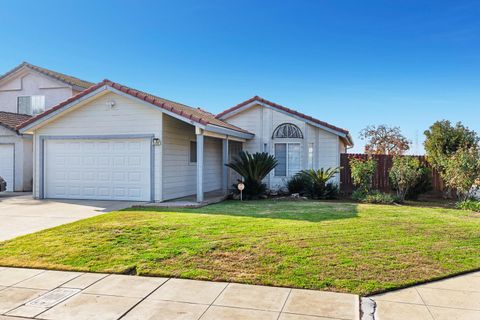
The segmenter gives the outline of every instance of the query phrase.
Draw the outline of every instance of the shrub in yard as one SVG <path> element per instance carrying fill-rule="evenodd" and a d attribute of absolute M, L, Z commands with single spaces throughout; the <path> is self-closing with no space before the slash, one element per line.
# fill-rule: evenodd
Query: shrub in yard
<path fill-rule="evenodd" d="M 422 175 L 422 165 L 419 159 L 415 157 L 409 156 L 396 156 L 393 160 L 393 164 L 390 170 L 389 174 L 390 182 L 392 187 L 396 192 L 398 199 L 403 202 L 406 196 L 410 189 L 416 185 L 419 181 Z"/>
<path fill-rule="evenodd" d="M 396 196 L 386 193 L 378 192 L 374 192 L 365 196 L 363 202 L 367 203 L 376 204 L 393 204 L 401 201 L 400 200 L 397 196 Z"/>
<path fill-rule="evenodd" d="M 305 191 L 308 196 L 313 199 L 335 199 L 338 195 L 338 186 L 334 183 L 330 181 L 336 174 L 340 172 L 340 168 L 330 168 L 326 169 L 322 168 L 317 170 L 312 169 L 304 170 L 300 171 L 296 176 L 301 179 L 307 182 Z"/>
<path fill-rule="evenodd" d="M 338 199 L 340 193 L 340 189 L 338 184 L 333 182 L 329 182 L 331 183 L 327 183 L 325 190 L 323 194 L 323 198 L 318 197 L 320 198 L 318 199 L 327 199 L 329 200 Z"/>
<path fill-rule="evenodd" d="M 360 192 L 367 194 L 372 190 L 373 178 L 376 168 L 376 162 L 374 159 L 370 158 L 366 160 L 357 158 L 351 158 L 349 162 L 351 169 L 351 175 L 353 183 Z"/>
<path fill-rule="evenodd" d="M 413 200 L 417 200 L 419 196 L 420 195 L 428 192 L 432 190 L 432 170 L 426 166 L 422 166 L 420 170 L 421 174 L 419 179 L 415 185 L 408 190 L 406 195 L 406 199 Z"/>
<path fill-rule="evenodd" d="M 480 201 L 469 199 L 467 200 L 461 201 L 456 204 L 456 208 L 464 210 L 467 210 L 476 212 L 480 212 Z"/>
<path fill-rule="evenodd" d="M 469 199 L 474 191 L 480 178 L 480 154 L 476 147 L 466 149 L 462 148 L 458 150 L 445 161 L 445 169 L 443 177 L 446 185 L 450 188 L 455 189 L 458 197 L 462 201 Z"/>
<path fill-rule="evenodd" d="M 478 144 L 480 140 L 475 131 L 473 131 L 466 127 L 460 122 L 453 125 L 448 120 L 436 121 L 428 130 L 427 129 L 424 133 L 426 137 L 424 145 L 428 160 L 431 164 L 433 168 L 437 169 L 441 175 L 444 171 L 447 158 L 462 149 L 478 148 Z"/>
<path fill-rule="evenodd" d="M 367 195 L 368 194 L 361 190 L 354 190 L 352 193 L 351 198 L 356 201 L 363 202 Z"/>
<path fill-rule="evenodd" d="M 351 198 L 356 201 L 365 203 L 378 204 L 390 204 L 399 203 L 400 201 L 398 197 L 394 195 L 377 191 L 373 191 L 369 193 L 365 193 L 361 191 L 357 190 L 352 193 Z"/>
<path fill-rule="evenodd" d="M 451 179 L 451 175 L 446 172 L 449 160 L 454 154 L 461 150 L 478 149 L 480 138 L 475 131 L 471 130 L 460 122 L 453 125 L 447 120 L 442 120 L 434 123 L 428 130 L 424 132 L 426 138 L 424 143 L 427 159 L 433 168 L 437 170 L 444 181 Z M 450 183 L 446 183 L 446 187 L 444 190 L 444 196 L 450 196 L 452 190 L 456 187 L 452 187 Z"/>
<path fill-rule="evenodd" d="M 287 181 L 287 185 L 288 193 L 291 194 L 297 193 L 301 194 L 305 194 L 308 187 L 309 179 L 307 179 L 303 176 L 297 174 L 291 178 Z"/>
<path fill-rule="evenodd" d="M 243 193 L 244 199 L 258 199 L 265 195 L 267 190 L 266 184 L 261 181 L 276 167 L 278 163 L 274 156 L 270 155 L 267 153 L 257 153 L 251 154 L 247 151 L 242 151 L 229 163 L 225 165 L 231 168 L 243 177 L 245 186 Z"/>

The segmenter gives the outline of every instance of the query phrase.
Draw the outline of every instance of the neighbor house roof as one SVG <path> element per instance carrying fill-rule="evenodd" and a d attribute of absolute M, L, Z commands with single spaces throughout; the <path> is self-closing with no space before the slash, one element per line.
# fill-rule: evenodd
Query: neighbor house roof
<path fill-rule="evenodd" d="M 223 120 L 229 117 L 232 113 L 250 105 L 252 105 L 257 102 L 261 104 L 264 104 L 273 108 L 306 120 L 327 128 L 332 130 L 345 136 L 349 144 L 353 145 L 353 143 L 348 130 L 335 126 L 297 111 L 278 104 L 258 96 L 255 96 L 222 112 L 216 115 L 217 120 L 218 118 Z"/>
<path fill-rule="evenodd" d="M 31 64 L 27 62 L 23 62 L 11 70 L 0 76 L 0 80 L 5 78 L 23 68 L 27 68 L 38 72 L 53 78 L 60 81 L 64 83 L 75 87 L 80 90 L 82 90 L 94 85 L 94 83 L 87 81 L 68 75 L 51 70 Z"/>
<path fill-rule="evenodd" d="M 15 113 L 0 111 L 0 125 L 8 129 L 15 131 L 17 126 L 31 118 L 33 117 L 29 115 Z"/>
<path fill-rule="evenodd" d="M 108 86 L 138 99 L 143 100 L 164 110 L 169 111 L 181 117 L 203 125 L 211 125 L 235 131 L 249 135 L 253 135 L 252 133 L 221 120 L 217 118 L 212 114 L 199 108 L 195 108 L 161 98 L 114 82 L 106 79 L 99 83 L 94 85 L 48 110 L 22 123 L 18 128 L 19 129 L 24 128 L 29 125 L 42 119 L 54 112 L 61 109 L 66 106 L 104 86 Z"/>

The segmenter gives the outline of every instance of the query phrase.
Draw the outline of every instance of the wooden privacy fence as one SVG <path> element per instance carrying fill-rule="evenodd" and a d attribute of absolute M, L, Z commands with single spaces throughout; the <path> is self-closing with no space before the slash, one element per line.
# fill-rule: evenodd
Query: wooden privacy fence
<path fill-rule="evenodd" d="M 352 158 L 356 158 L 367 159 L 371 157 L 377 161 L 376 171 L 373 180 L 373 185 L 374 189 L 379 190 L 383 192 L 387 192 L 391 191 L 389 179 L 389 171 L 392 166 L 393 156 L 391 155 L 378 155 L 356 154 L 347 154 L 341 154 L 340 163 L 341 168 L 340 179 L 341 183 L 340 188 L 342 193 L 347 194 L 351 194 L 355 188 L 352 181 L 349 160 Z M 444 187 L 443 181 L 437 171 L 432 169 L 432 192 L 437 194 L 441 193 Z M 424 156 L 415 156 L 428 167 L 430 167 Z"/>

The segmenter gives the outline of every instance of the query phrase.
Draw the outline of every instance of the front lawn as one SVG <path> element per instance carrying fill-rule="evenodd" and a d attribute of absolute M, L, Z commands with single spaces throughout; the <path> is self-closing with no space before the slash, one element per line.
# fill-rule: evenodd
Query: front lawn
<path fill-rule="evenodd" d="M 388 206 L 330 202 L 253 201 L 244 203 L 229 201 L 198 209 L 132 209 L 110 213 L 0 243 L 0 265 L 106 272 L 131 273 L 201 279 L 317 289 L 366 294 L 408 285 L 418 282 L 480 268 L 480 214 L 438 207 L 404 206 Z"/>

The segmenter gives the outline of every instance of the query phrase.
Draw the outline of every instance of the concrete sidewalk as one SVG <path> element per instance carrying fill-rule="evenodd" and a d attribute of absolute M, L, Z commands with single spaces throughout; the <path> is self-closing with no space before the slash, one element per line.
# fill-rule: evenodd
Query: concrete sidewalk
<path fill-rule="evenodd" d="M 326 319 L 359 320 L 359 297 L 355 295 L 327 292 L 216 282 L 164 278 L 98 274 L 0 267 L 0 320 L 25 318 L 32 319 L 66 320 L 111 319 L 140 320 L 168 320 L 172 319 L 193 320 L 234 320 L 238 319 L 273 320 L 317 320 Z"/>
<path fill-rule="evenodd" d="M 472 273 L 443 280 L 429 283 L 370 297 L 376 302 L 377 306 L 375 316 L 375 320 L 396 320 L 400 319 L 417 320 L 480 320 L 480 272 Z"/>

